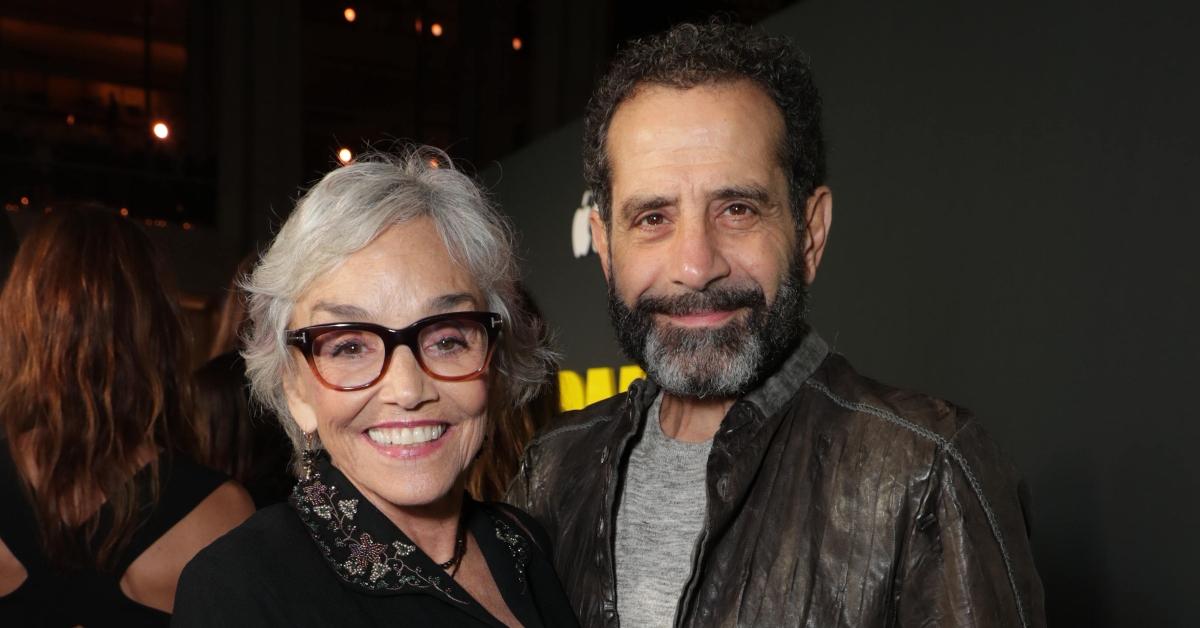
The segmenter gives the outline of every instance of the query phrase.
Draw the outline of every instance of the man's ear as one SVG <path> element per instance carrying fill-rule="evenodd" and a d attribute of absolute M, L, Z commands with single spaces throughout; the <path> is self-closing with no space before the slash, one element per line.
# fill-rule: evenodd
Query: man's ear
<path fill-rule="evenodd" d="M 813 283 L 826 246 L 832 222 L 833 197 L 831 189 L 827 186 L 820 186 L 806 199 L 804 215 L 805 219 L 804 238 L 802 245 L 805 264 L 805 280 L 808 285 Z"/>
<path fill-rule="evenodd" d="M 599 257 L 603 272 L 607 281 L 611 281 L 610 253 L 607 227 L 601 218 L 598 210 L 592 210 L 589 218 L 592 242 L 593 248 Z"/>
<path fill-rule="evenodd" d="M 284 375 L 283 386 L 288 408 L 293 420 L 305 434 L 313 432 L 317 429 L 316 411 L 302 392 L 304 387 L 298 380 L 299 374 L 294 373 Z"/>

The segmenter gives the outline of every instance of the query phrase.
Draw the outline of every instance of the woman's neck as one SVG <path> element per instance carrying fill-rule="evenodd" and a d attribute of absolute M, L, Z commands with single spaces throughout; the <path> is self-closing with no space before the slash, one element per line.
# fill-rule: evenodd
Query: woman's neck
<path fill-rule="evenodd" d="M 436 563 L 449 562 L 455 554 L 455 547 L 458 537 L 459 523 L 464 504 L 465 479 L 461 474 L 449 492 L 429 504 L 399 506 L 391 503 L 357 483 L 353 478 L 343 473 L 359 492 L 428 556 Z"/>

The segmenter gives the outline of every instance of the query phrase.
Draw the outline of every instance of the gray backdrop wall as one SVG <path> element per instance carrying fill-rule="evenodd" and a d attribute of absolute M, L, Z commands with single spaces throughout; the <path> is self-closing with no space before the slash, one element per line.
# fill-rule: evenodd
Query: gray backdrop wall
<path fill-rule="evenodd" d="M 1200 246 L 1200 171 L 1200 50 L 1196 4 L 1075 1 L 984 3 L 913 0 L 902 3 L 812 0 L 780 13 L 763 26 L 791 37 L 810 54 L 825 98 L 835 204 L 832 239 L 814 290 L 812 319 L 823 335 L 861 371 L 894 384 L 937 394 L 974 409 L 1022 470 L 1034 494 L 1034 544 L 1053 626 L 1196 626 L 1200 475 L 1193 452 L 1200 443 L 1200 414 L 1191 403 L 1200 373 Z M 622 364 L 605 315 L 603 282 L 594 254 L 577 260 L 571 250 L 572 213 L 580 203 L 579 125 L 575 123 L 483 174 L 522 233 L 528 286 L 557 333 L 569 369 Z"/>

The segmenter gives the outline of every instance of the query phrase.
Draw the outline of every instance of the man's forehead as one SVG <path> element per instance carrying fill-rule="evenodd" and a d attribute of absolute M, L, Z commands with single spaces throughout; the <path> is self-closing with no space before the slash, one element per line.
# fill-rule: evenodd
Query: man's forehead
<path fill-rule="evenodd" d="M 777 108 L 767 95 L 751 81 L 682 88 L 664 86 L 646 86 L 616 113 L 608 135 L 609 163 L 615 201 L 620 205 L 636 195 L 642 205 L 669 202 L 681 195 L 721 198 L 731 189 L 774 191 L 772 183 L 782 172 L 778 150 L 782 121 L 779 113 L 772 117 L 768 108 Z"/>
<path fill-rule="evenodd" d="M 653 105 L 665 108 L 663 122 L 667 122 L 677 118 L 671 114 L 687 114 L 688 110 L 679 108 L 680 103 L 695 99 L 713 99 L 725 102 L 737 101 L 744 113 L 754 113 L 753 118 L 777 125 L 777 129 L 782 132 L 784 127 L 783 112 L 763 86 L 749 78 L 732 78 L 734 79 L 709 81 L 690 86 L 682 86 L 653 82 L 642 82 L 633 87 L 628 94 L 614 109 L 609 122 L 608 132 L 611 136 L 613 127 L 635 110 Z"/>
<path fill-rule="evenodd" d="M 776 157 L 785 130 L 781 112 L 768 95 L 752 81 L 744 80 L 730 83 L 707 84 L 685 89 L 656 85 L 644 87 L 620 106 L 614 114 L 606 136 L 606 148 L 614 169 L 621 167 L 621 160 L 634 156 L 663 159 L 672 163 L 702 162 L 717 157 L 714 153 L 747 152 L 746 158 Z M 639 168 L 648 165 L 643 161 L 639 161 Z"/>

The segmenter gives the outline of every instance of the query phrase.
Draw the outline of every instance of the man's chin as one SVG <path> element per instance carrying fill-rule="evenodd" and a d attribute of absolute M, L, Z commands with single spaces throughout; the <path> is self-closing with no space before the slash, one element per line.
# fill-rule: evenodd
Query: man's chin
<path fill-rule="evenodd" d="M 714 371 L 710 369 L 700 370 L 689 368 L 673 368 L 669 365 L 660 364 L 657 368 L 652 367 L 648 371 L 649 377 L 663 390 L 673 396 L 696 399 L 738 397 L 744 394 L 752 383 L 751 373 L 741 369 Z"/>
<path fill-rule="evenodd" d="M 665 332 L 661 326 L 648 340 L 645 350 L 646 361 L 644 367 L 650 377 L 664 389 L 674 395 L 698 398 L 736 396 L 742 393 L 757 376 L 762 356 L 762 346 L 753 336 L 749 336 L 737 323 L 728 323 L 715 329 L 668 327 Z"/>

